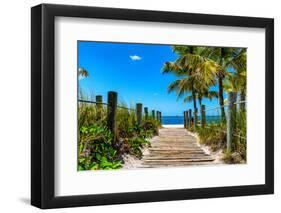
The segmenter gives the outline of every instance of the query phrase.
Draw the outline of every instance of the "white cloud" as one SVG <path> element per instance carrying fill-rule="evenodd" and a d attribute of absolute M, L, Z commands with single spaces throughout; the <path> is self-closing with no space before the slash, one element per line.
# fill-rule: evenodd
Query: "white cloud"
<path fill-rule="evenodd" d="M 132 58 L 130 59 L 134 61 L 135 61 L 143 59 L 139 56 L 137 55 L 133 55 L 128 57 Z"/>

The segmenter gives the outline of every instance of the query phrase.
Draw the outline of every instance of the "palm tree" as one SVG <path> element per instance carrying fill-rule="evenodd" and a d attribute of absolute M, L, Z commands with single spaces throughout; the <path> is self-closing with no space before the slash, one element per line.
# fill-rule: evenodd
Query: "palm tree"
<path fill-rule="evenodd" d="M 216 79 L 215 81 L 216 76 L 220 70 L 219 65 L 215 62 L 204 56 L 210 52 L 209 48 L 204 47 L 182 46 L 173 46 L 173 51 L 177 53 L 179 57 L 176 62 L 182 66 L 190 69 L 189 76 L 193 84 L 193 88 L 194 92 L 193 95 L 193 99 L 196 99 L 196 94 L 198 94 L 197 97 L 199 100 L 199 104 L 201 104 L 202 99 L 200 94 L 205 94 L 209 89 L 209 87 L 216 84 Z"/>
<path fill-rule="evenodd" d="M 182 97 L 187 93 L 191 93 L 194 107 L 195 110 L 196 108 L 196 93 L 193 80 L 190 76 L 191 70 L 187 67 L 183 67 L 177 62 L 166 62 L 162 68 L 162 73 L 165 74 L 169 73 L 173 74 L 179 78 L 170 84 L 168 86 L 168 91 L 169 93 L 175 91 L 178 99 Z"/>
<path fill-rule="evenodd" d="M 209 91 L 209 87 L 216 84 L 216 76 L 221 69 L 219 65 L 215 62 L 205 57 L 210 51 L 208 48 L 204 47 L 182 46 L 172 46 L 173 51 L 179 56 L 175 62 L 166 62 L 163 67 L 162 70 L 163 73 L 172 73 L 180 78 L 172 83 L 168 86 L 168 92 L 176 91 L 178 99 L 187 93 L 191 93 L 189 99 L 193 101 L 194 109 L 195 111 L 197 108 L 196 104 L 196 100 L 198 97 L 200 107 L 201 109 L 202 97 Z"/>
<path fill-rule="evenodd" d="M 89 72 L 85 69 L 83 68 L 79 68 L 78 71 L 78 77 L 88 77 L 89 76 Z"/>
<path fill-rule="evenodd" d="M 243 61 L 243 56 L 245 49 L 237 48 L 232 48 L 210 47 L 209 50 L 204 56 L 211 60 L 215 62 L 219 65 L 219 72 L 217 73 L 217 77 L 219 90 L 218 92 L 219 102 L 221 110 L 221 115 L 223 120 L 225 120 L 224 99 L 224 89 L 223 82 L 225 78 L 228 74 L 227 69 L 232 68 L 240 67 L 242 66 L 241 62 Z"/>
<path fill-rule="evenodd" d="M 241 105 L 240 105 L 242 110 L 245 110 L 245 103 L 244 103 L 246 100 L 246 80 L 247 82 L 246 75 L 246 49 L 241 49 L 241 50 L 233 60 L 231 64 L 235 70 L 234 77 L 234 82 L 237 92 L 240 92 L 240 97 Z"/>

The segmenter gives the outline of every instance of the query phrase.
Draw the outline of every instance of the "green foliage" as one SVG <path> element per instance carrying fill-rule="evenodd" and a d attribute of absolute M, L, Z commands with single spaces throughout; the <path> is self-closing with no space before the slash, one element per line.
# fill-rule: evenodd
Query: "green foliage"
<path fill-rule="evenodd" d="M 151 117 L 147 117 L 149 118 L 144 119 L 141 124 L 141 128 L 142 128 L 144 132 L 144 136 L 147 138 L 149 138 L 155 135 L 158 135 L 159 132 L 158 131 L 160 126 L 161 126 L 160 122 L 156 120 Z"/>
<path fill-rule="evenodd" d="M 95 124 L 97 124 L 101 126 L 105 126 L 106 124 L 106 117 L 107 111 L 105 107 L 104 106 L 98 107 L 95 104 L 80 102 L 78 104 L 78 126 L 80 127 L 85 126 L 89 126 Z M 92 98 L 88 98 L 81 95 L 81 99 L 86 100 L 93 100 Z"/>
<path fill-rule="evenodd" d="M 94 104 L 84 103 L 79 103 L 78 108 L 78 117 L 79 135 L 78 150 L 79 154 L 78 159 L 78 170 L 96 170 L 101 169 L 106 170 L 123 168 L 121 163 L 123 154 L 128 153 L 140 158 L 142 157 L 142 147 L 151 145 L 147 139 L 152 137 L 158 133 L 158 129 L 161 125 L 160 123 L 151 117 L 143 118 L 141 124 L 137 124 L 136 120 L 135 109 L 129 110 L 125 104 L 119 104 L 122 106 L 117 108 L 117 140 L 115 144 L 113 144 L 113 135 L 107 128 L 107 112 L 106 107 L 98 107 Z M 88 97 L 84 97 L 80 94 L 82 100 L 92 100 Z"/>
<path fill-rule="evenodd" d="M 119 141 L 122 141 L 121 149 L 120 149 L 122 154 L 126 152 L 134 155 L 139 158 L 143 157 L 142 156 L 142 153 L 141 148 L 142 148 L 146 145 L 150 145 L 150 142 L 146 139 L 152 137 L 157 134 L 158 134 L 158 131 L 159 123 L 155 121 L 155 119 L 150 118 L 142 120 L 141 124 L 137 124 L 134 114 L 125 114 L 123 111 L 122 115 L 126 115 L 118 120 L 118 135 Z"/>
<path fill-rule="evenodd" d="M 246 137 L 247 137 L 246 133 L 247 127 L 247 122 L 246 120 L 247 114 L 245 110 L 241 110 L 239 109 L 236 114 L 235 125 L 236 123 L 235 134 L 234 141 L 232 149 L 240 155 L 243 160 L 246 160 L 247 152 L 246 154 L 247 148 Z"/>
<path fill-rule="evenodd" d="M 211 123 L 213 124 L 208 124 L 205 128 L 197 127 L 197 132 L 199 136 L 200 140 L 200 142 L 211 147 L 212 150 L 215 151 L 219 149 L 224 149 L 226 146 L 226 126 L 224 123 L 220 123 L 216 124 L 217 123 Z"/>
<path fill-rule="evenodd" d="M 112 133 L 105 127 L 95 124 L 88 126 L 81 126 L 79 133 L 79 139 L 78 148 L 79 152 L 78 159 L 78 170 L 85 170 L 108 169 L 117 169 L 121 167 L 121 162 L 116 160 L 117 150 L 113 147 L 112 142 L 113 138 Z"/>
<path fill-rule="evenodd" d="M 235 164 L 239 163 L 244 162 L 244 160 L 240 154 L 236 152 L 229 152 L 225 151 L 224 154 L 223 158 L 222 159 L 225 163 L 230 164 Z"/>
<path fill-rule="evenodd" d="M 226 151 L 226 124 L 222 122 L 223 123 L 215 123 L 209 124 L 204 128 L 198 127 L 197 130 L 201 143 L 210 146 L 213 151 L 220 149 L 225 150 L 224 155 L 222 160 L 226 163 L 241 163 L 246 161 L 247 154 L 246 131 L 246 111 L 240 109 L 236 111 L 235 122 L 235 129 L 233 135 L 233 141 L 231 149 L 231 153 Z"/>
<path fill-rule="evenodd" d="M 147 140 L 142 136 L 136 136 L 138 137 L 129 138 L 128 141 L 129 146 L 130 144 L 130 149 L 131 153 L 138 157 L 139 158 L 140 158 L 142 157 L 142 153 L 141 148 L 145 145 L 150 145 L 150 142 Z"/>

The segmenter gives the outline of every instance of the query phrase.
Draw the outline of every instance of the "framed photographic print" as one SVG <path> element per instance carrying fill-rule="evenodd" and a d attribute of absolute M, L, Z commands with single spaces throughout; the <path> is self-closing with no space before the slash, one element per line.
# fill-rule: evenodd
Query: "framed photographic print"
<path fill-rule="evenodd" d="M 32 49 L 31 77 L 32 87 L 31 192 L 31 204 L 40 208 L 52 208 L 97 205 L 146 202 L 248 195 L 270 194 L 274 191 L 274 19 L 246 17 L 105 8 L 43 4 L 31 8 L 31 29 Z"/>

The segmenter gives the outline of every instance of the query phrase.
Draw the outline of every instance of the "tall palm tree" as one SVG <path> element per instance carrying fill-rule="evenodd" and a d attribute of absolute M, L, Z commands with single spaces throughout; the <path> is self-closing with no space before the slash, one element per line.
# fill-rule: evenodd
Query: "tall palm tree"
<path fill-rule="evenodd" d="M 178 98 L 182 96 L 187 93 L 191 93 L 190 97 L 193 101 L 194 109 L 195 111 L 197 108 L 196 103 L 196 99 L 198 98 L 200 106 L 202 101 L 202 95 L 208 91 L 210 86 L 215 85 L 216 81 L 215 80 L 217 73 L 221 70 L 218 64 L 204 56 L 211 51 L 207 48 L 203 47 L 185 46 L 181 46 L 177 45 L 172 47 L 173 51 L 179 56 L 175 62 L 166 62 L 163 67 L 162 70 L 163 73 L 172 73 L 181 79 L 175 81 L 168 86 L 168 92 L 176 91 Z"/>
<path fill-rule="evenodd" d="M 210 47 L 208 52 L 206 53 L 205 57 L 207 57 L 218 64 L 221 71 L 217 73 L 217 77 L 219 90 L 218 92 L 219 102 L 221 110 L 221 116 L 223 120 L 225 120 L 224 99 L 224 95 L 223 97 L 224 91 L 224 87 L 223 82 L 225 78 L 228 74 L 227 69 L 232 68 L 239 67 L 243 64 L 238 64 L 243 61 L 241 59 L 244 57 L 240 57 L 244 54 L 244 49 L 238 48 L 232 48 Z"/>

